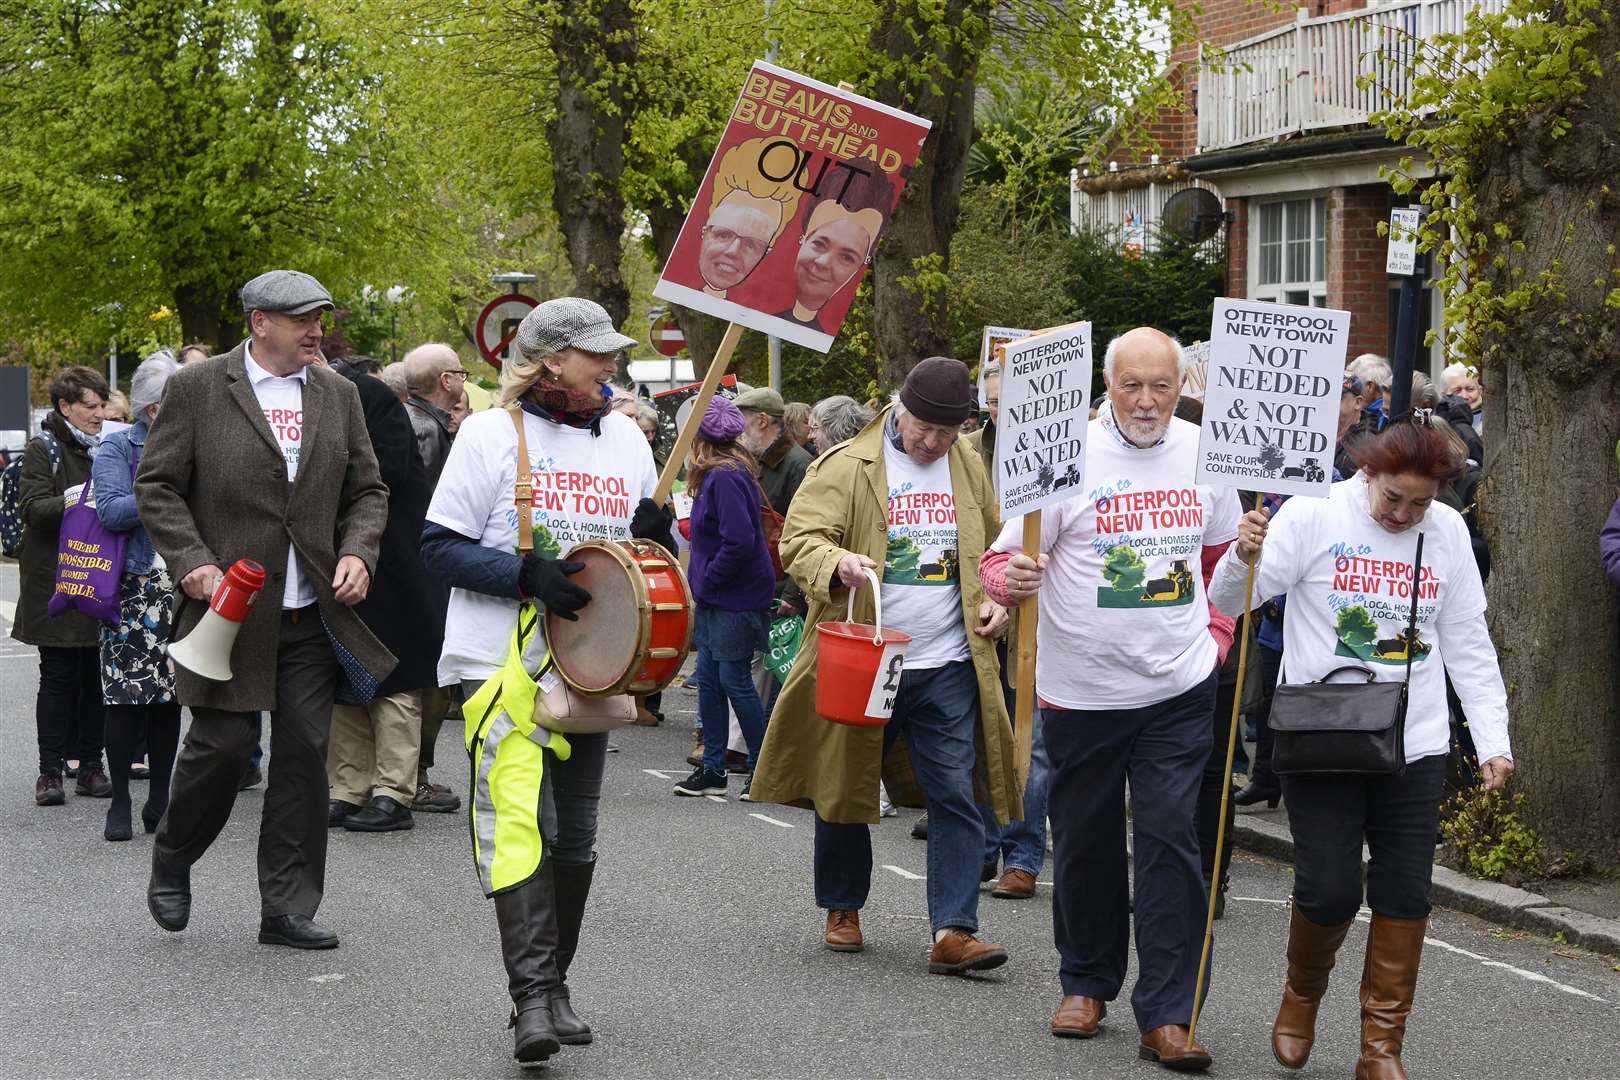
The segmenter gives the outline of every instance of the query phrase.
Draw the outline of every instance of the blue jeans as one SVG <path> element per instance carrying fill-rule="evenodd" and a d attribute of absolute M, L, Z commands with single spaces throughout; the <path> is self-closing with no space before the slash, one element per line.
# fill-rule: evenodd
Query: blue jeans
<path fill-rule="evenodd" d="M 1063 993 L 1113 1002 L 1119 994 L 1127 969 L 1131 919 L 1127 874 L 1125 791 L 1129 779 L 1135 864 L 1135 936 L 1139 970 L 1131 1001 L 1140 1032 L 1189 1021 L 1203 937 L 1206 903 L 1194 817 L 1202 771 L 1209 754 L 1217 675 L 1211 674 L 1202 684 L 1167 701 L 1139 708 L 1086 711 L 1043 709 L 1044 735 L 1051 761 L 1050 807 L 1054 844 L 1053 924 Z"/>
<path fill-rule="evenodd" d="M 912 768 L 923 793 L 929 816 L 926 886 L 929 914 L 934 933 L 952 926 L 976 933 L 984 826 L 973 794 L 973 770 L 976 758 L 975 731 L 980 709 L 977 678 L 972 661 L 957 661 L 936 669 L 903 672 L 893 717 L 884 732 L 884 752 L 899 734 L 905 733 Z M 816 904 L 827 910 L 858 910 L 864 906 L 869 892 L 873 858 L 868 825 L 825 822 L 818 814 L 815 827 L 814 862 Z"/>
<path fill-rule="evenodd" d="M 985 828 L 986 840 L 983 862 L 988 864 L 1000 858 L 1004 869 L 1020 869 L 1038 877 L 1045 861 L 1046 839 L 1046 824 L 1050 763 L 1045 740 L 1045 726 L 1041 720 L 1041 710 L 1037 707 L 1034 711 L 1031 765 L 1023 800 L 1024 820 L 1011 822 L 1004 828 L 999 825 L 992 809 L 986 806 L 979 807 Z"/>
<path fill-rule="evenodd" d="M 769 615 L 763 611 L 736 612 L 697 604 L 693 641 L 697 652 L 698 712 L 704 738 L 703 763 L 706 770 L 724 772 L 729 729 L 728 698 L 748 746 L 748 771 L 752 771 L 762 743 L 766 719 L 765 709 L 752 680 L 751 663 L 754 653 L 768 649 Z"/>

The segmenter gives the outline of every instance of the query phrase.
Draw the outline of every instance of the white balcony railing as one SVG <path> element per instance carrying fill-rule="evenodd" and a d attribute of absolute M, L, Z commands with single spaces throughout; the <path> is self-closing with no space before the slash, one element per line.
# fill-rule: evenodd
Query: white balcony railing
<path fill-rule="evenodd" d="M 1307 19 L 1229 47 L 1217 60 L 1202 62 L 1198 86 L 1198 142 L 1201 153 L 1323 128 L 1360 124 L 1409 92 L 1417 49 L 1436 34 L 1463 30 L 1470 10 L 1500 12 L 1508 0 L 1409 0 L 1403 3 L 1388 3 L 1327 17 Z M 1359 84 L 1363 75 L 1372 77 L 1366 89 Z"/>

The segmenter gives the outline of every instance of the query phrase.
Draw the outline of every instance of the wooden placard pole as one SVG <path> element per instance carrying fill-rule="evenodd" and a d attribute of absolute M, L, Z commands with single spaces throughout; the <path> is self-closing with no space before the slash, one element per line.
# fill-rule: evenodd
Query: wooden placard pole
<path fill-rule="evenodd" d="M 693 407 L 660 474 L 653 499 L 657 505 L 662 506 L 668 501 L 676 478 L 682 467 L 708 406 L 725 374 L 744 329 L 741 324 L 731 322 L 709 366 L 697 396 L 693 400 Z"/>
<path fill-rule="evenodd" d="M 1206 925 L 1188 1035 L 1189 1043 L 1194 1037 L 1204 999 L 1204 990 L 1213 941 L 1213 926 L 1221 881 L 1222 856 L 1226 839 L 1226 820 L 1231 792 L 1231 780 L 1247 664 L 1254 582 L 1259 554 L 1249 565 L 1244 594 L 1244 610 L 1239 628 L 1240 634 L 1238 667 L 1221 788 L 1222 792 L 1206 919 Z M 1254 510 L 1262 508 L 1264 494 L 1256 492 Z"/>
<path fill-rule="evenodd" d="M 1033 595 L 1020 602 L 1015 692 L 1015 730 L 1016 748 L 1015 769 L 1020 788 L 1026 787 L 1031 767 L 1035 679 L 1036 641 L 1038 618 L 1038 597 Z M 1039 561 L 1042 511 L 1036 510 L 1023 515 L 1022 554 Z"/>

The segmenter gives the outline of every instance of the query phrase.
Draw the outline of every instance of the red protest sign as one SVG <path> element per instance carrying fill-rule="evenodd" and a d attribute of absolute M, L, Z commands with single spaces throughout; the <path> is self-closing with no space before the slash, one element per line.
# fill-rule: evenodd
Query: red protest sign
<path fill-rule="evenodd" d="M 654 291 L 654 296 L 824 352 L 830 349 L 930 128 L 927 120 L 763 62 L 754 63 L 684 225 Z"/>

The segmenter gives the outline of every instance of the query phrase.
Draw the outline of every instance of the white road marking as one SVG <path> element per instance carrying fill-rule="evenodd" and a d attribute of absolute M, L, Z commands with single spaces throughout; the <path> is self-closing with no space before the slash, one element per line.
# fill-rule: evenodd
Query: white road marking
<path fill-rule="evenodd" d="M 14 622 L 15 617 L 16 603 L 12 601 L 8 601 L 0 600 L 0 618 L 2 618 L 8 623 Z"/>
<path fill-rule="evenodd" d="M 308 977 L 308 981 L 320 984 L 331 982 L 339 981 L 347 977 L 342 973 L 329 973 Z"/>
<path fill-rule="evenodd" d="M 1278 899 L 1254 897 L 1242 896 L 1230 896 L 1229 900 L 1261 903 L 1286 906 L 1289 900 L 1283 899 Z"/>
<path fill-rule="evenodd" d="M 782 821 L 761 813 L 751 812 L 748 816 L 780 827 L 790 829 L 795 827 L 792 824 Z"/>
<path fill-rule="evenodd" d="M 653 776 L 658 779 L 666 781 L 672 779 L 677 773 L 651 769 L 642 769 L 643 772 Z"/>
<path fill-rule="evenodd" d="M 711 794 L 706 796 L 707 799 L 711 801 L 723 804 L 727 804 L 728 801 L 725 797 Z"/>
<path fill-rule="evenodd" d="M 905 879 L 916 881 L 925 880 L 925 876 L 921 875 L 891 864 L 884 864 L 884 868 Z"/>

